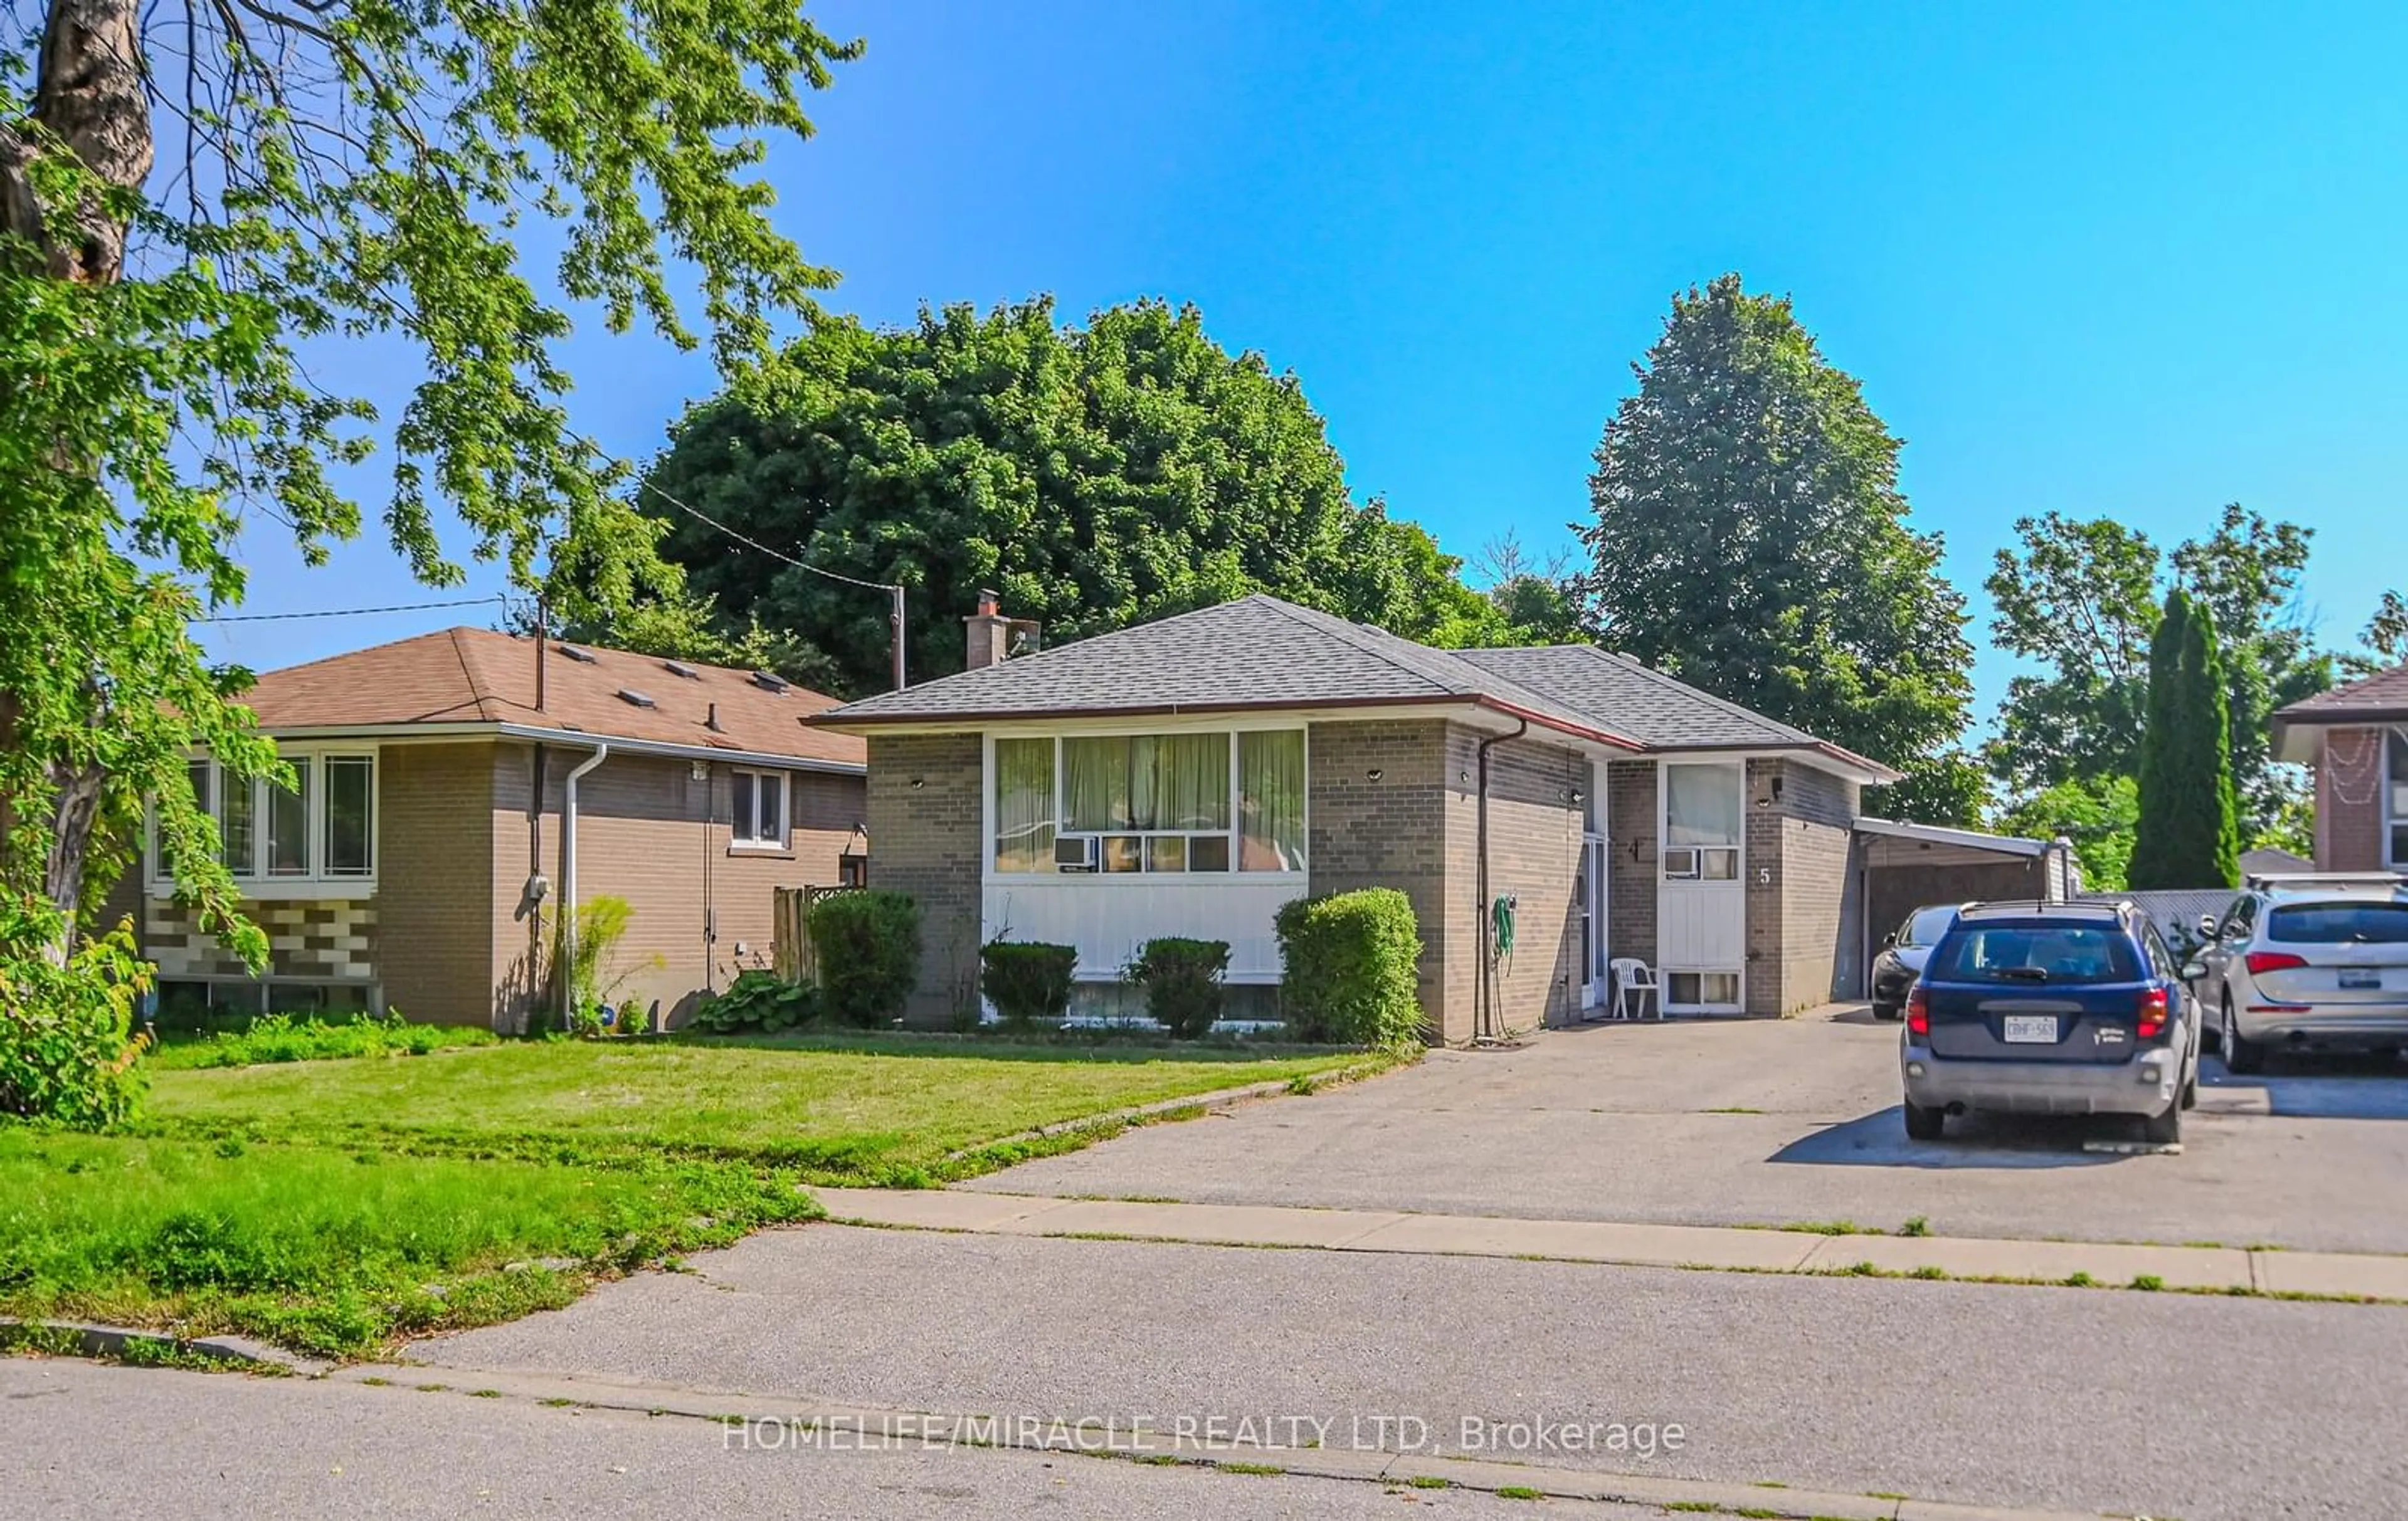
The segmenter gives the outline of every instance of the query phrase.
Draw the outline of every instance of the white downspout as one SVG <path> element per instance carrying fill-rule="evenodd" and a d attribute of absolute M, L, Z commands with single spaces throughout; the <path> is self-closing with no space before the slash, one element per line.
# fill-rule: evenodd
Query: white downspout
<path fill-rule="evenodd" d="M 569 1026 L 571 991 L 569 972 L 576 958 L 578 890 L 577 880 L 577 853 L 578 785 L 580 779 L 602 764 L 609 755 L 609 742 L 598 742 L 592 755 L 568 772 L 565 782 L 562 827 L 562 887 L 560 908 L 562 958 L 558 997 L 564 1029 Z"/>

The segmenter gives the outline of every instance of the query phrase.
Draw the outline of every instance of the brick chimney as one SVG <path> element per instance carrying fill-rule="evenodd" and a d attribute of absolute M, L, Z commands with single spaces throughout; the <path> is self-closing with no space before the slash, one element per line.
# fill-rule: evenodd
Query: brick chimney
<path fill-rule="evenodd" d="M 976 613 L 965 619 L 968 639 L 967 668 L 974 669 L 1002 663 L 1010 653 L 1010 642 L 1011 621 L 1001 615 L 999 610 L 999 593 L 983 589 L 980 592 Z"/>

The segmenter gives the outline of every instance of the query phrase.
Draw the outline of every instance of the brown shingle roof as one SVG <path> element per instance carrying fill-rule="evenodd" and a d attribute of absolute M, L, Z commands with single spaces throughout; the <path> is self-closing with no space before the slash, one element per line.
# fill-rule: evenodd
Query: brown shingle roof
<path fill-rule="evenodd" d="M 501 724 L 612 739 L 777 755 L 824 765 L 863 767 L 867 745 L 861 739 L 806 726 L 798 720 L 837 707 L 837 699 L 796 685 L 773 693 L 741 670 L 682 661 L 683 676 L 660 658 L 614 650 L 554 644 L 546 658 L 546 708 L 536 709 L 536 644 L 534 639 L 489 630 L 457 627 L 265 673 L 245 698 L 263 728 L 279 733 L 414 725 Z M 621 697 L 623 690 L 652 699 L 648 708 Z M 582 662 L 564 653 L 572 647 L 593 658 Z M 707 725 L 714 703 L 720 728 Z"/>
<path fill-rule="evenodd" d="M 2408 664 L 2404 664 L 2288 705 L 2274 715 L 2277 720 L 2296 724 L 2320 724 L 2368 721 L 2387 722 L 2408 720 Z"/>

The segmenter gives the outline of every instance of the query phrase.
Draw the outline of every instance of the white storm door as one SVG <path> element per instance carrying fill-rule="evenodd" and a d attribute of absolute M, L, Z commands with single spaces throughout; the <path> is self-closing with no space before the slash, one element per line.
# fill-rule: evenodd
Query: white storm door
<path fill-rule="evenodd" d="M 1741 981 L 1745 956 L 1743 762 L 1666 762 L 1659 767 L 1659 973 L 1667 1012 L 1739 1012 L 1742 1007 Z"/>

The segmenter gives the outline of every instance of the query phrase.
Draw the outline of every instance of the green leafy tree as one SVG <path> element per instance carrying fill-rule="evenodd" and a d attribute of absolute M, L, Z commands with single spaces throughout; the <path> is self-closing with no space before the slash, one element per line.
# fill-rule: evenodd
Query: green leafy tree
<path fill-rule="evenodd" d="M 1349 495 L 1342 463 L 1294 376 L 1273 374 L 1258 354 L 1231 354 L 1211 339 L 1197 310 L 1149 300 L 1096 312 L 1082 326 L 1061 323 L 1042 298 L 982 313 L 963 305 L 922 312 L 915 325 L 882 332 L 848 320 L 825 320 L 790 349 L 770 385 L 704 403 L 677 423 L 641 503 L 665 524 L 664 552 L 682 566 L 693 594 L 712 598 L 723 621 L 752 619 L 826 658 L 844 695 L 882 690 L 891 682 L 889 605 L 883 596 L 744 548 L 668 503 L 673 500 L 820 572 L 907 587 L 909 666 L 915 682 L 958 670 L 965 657 L 960 620 L 984 587 L 999 591 L 1008 613 L 1042 621 L 1049 643 L 1076 639 L 1264 590 L 1440 645 L 1509 643 L 1512 629 L 1424 531 Z"/>
<path fill-rule="evenodd" d="M 2408 603 L 2397 591 L 2384 591 L 2378 608 L 2361 635 L 2362 650 L 2340 656 L 2339 665 L 2348 676 L 2362 677 L 2408 663 Z"/>
<path fill-rule="evenodd" d="M 424 374 L 390 423 L 394 462 L 378 508 L 394 546 L 427 583 L 459 581 L 437 503 L 458 519 L 448 539 L 530 585 L 555 542 L 583 545 L 595 597 L 609 603 L 651 581 L 652 532 L 612 495 L 613 466 L 566 425 L 556 345 L 571 331 L 567 302 L 592 307 L 613 332 L 643 323 L 682 347 L 708 341 L 732 384 L 752 376 L 781 316 L 806 312 L 832 280 L 771 228 L 769 189 L 754 174 L 769 136 L 808 136 L 802 98 L 860 48 L 826 37 L 787 0 L 722 0 L 707 7 L 624 0 L 577 6 L 435 0 L 276 4 L 273 0 L 50 0 L 0 13 L 0 983 L 33 986 L 28 968 L 78 969 L 79 920 L 129 861 L 146 797 L 156 797 L 162 854 L 207 924 L 255 963 L 265 953 L 184 778 L 188 748 L 206 745 L 241 777 L 280 770 L 238 701 L 248 673 L 211 666 L 186 632 L 191 618 L 242 598 L 237 534 L 253 516 L 283 524 L 312 565 L 361 527 L 362 505 L 351 493 L 380 422 L 368 401 L 342 392 L 338 345 L 373 340 L 384 363 L 412 355 Z M 527 244 L 559 248 L 551 297 L 522 265 Z M 700 286 L 700 330 L 679 310 L 673 276 Z"/>
<path fill-rule="evenodd" d="M 2008 807 L 2000 821 L 2009 833 L 2044 839 L 2071 839 L 2086 888 L 2116 892 L 2129 887 L 2128 872 L 2139 812 L 2138 789 L 2133 777 L 2117 775 L 2100 779 L 2069 779 Z"/>
<path fill-rule="evenodd" d="M 2138 815 L 2127 884 L 2137 890 L 2236 885 L 2240 840 L 2230 750 L 2228 685 L 2212 608 L 2177 587 L 2170 594 L 2151 644 L 2149 677 L 2137 789 Z"/>
<path fill-rule="evenodd" d="M 2257 839 L 2299 792 L 2299 779 L 2272 759 L 2270 724 L 2274 710 L 2331 684 L 2333 663 L 2315 650 L 2298 588 L 2309 557 L 2310 530 L 2229 504 L 2212 531 L 2164 552 L 2146 537 L 2107 517 L 2081 522 L 2055 512 L 2017 522 L 2018 546 L 1999 551 L 1986 587 L 1997 610 L 1992 631 L 2000 647 L 2041 663 L 2044 671 L 2013 679 L 1985 759 L 2013 796 L 2028 796 L 2061 782 L 2138 775 L 2149 653 L 2166 589 L 2179 585 L 2213 612 L 2226 653 L 2230 751 L 2247 838 Z"/>
<path fill-rule="evenodd" d="M 1941 539 L 1911 530 L 1898 480 L 1899 442 L 1864 401 L 1858 381 L 1827 362 L 1785 299 L 1747 294 L 1736 274 L 1676 297 L 1663 335 L 1635 370 L 1641 384 L 1606 426 L 1590 483 L 1595 520 L 1581 530 L 1595 565 L 1584 587 L 1593 623 L 1607 643 L 1727 699 L 1740 702 L 1906 771 L 1908 782 L 1867 807 L 1934 822 L 1968 822 L 1979 809 L 1979 774 L 1955 745 L 1966 724 L 1971 690 L 1963 599 L 1940 574 Z"/>
<path fill-rule="evenodd" d="M 1584 642 L 1588 637 L 1583 622 L 1582 581 L 1569 552 L 1557 552 L 1539 560 L 1522 546 L 1517 532 L 1510 528 L 1484 544 L 1471 567 L 1474 576 L 1485 582 L 1486 595 L 1509 626 L 1513 643 L 1530 645 Z"/>

